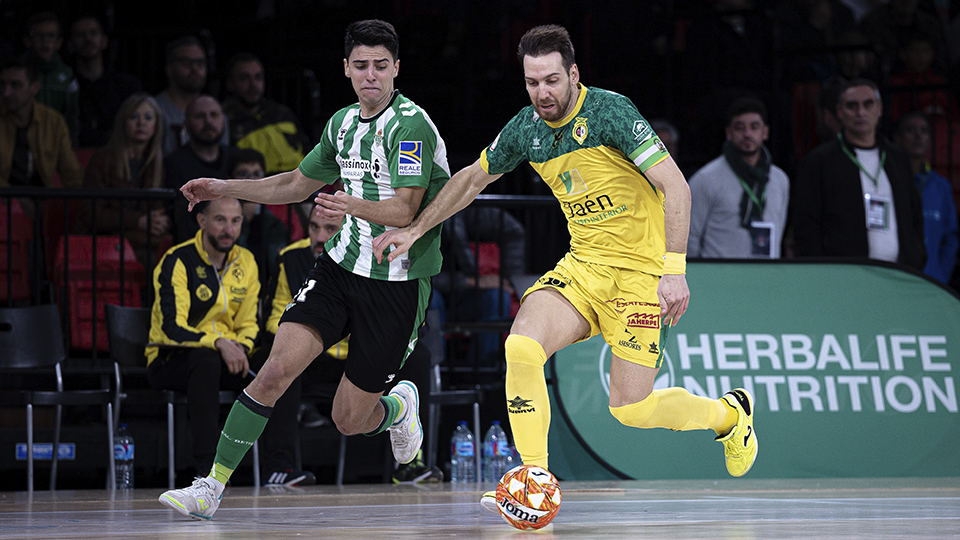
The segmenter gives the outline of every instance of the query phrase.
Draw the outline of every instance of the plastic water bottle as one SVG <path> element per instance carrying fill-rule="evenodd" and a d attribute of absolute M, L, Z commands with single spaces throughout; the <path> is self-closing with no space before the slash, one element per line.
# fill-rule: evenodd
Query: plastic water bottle
<path fill-rule="evenodd" d="M 487 482 L 498 482 L 503 475 L 508 470 L 508 464 L 512 454 L 512 450 L 507 439 L 507 437 L 498 420 L 494 420 L 491 426 L 486 433 L 483 443 L 482 481 Z"/>
<path fill-rule="evenodd" d="M 134 489 L 134 440 L 126 428 L 126 424 L 121 424 L 114 437 L 115 480 L 117 489 Z"/>
<path fill-rule="evenodd" d="M 454 433 L 451 443 L 451 483 L 467 483 L 476 482 L 475 459 L 475 448 L 473 436 L 468 427 L 466 421 L 460 421 Z"/>

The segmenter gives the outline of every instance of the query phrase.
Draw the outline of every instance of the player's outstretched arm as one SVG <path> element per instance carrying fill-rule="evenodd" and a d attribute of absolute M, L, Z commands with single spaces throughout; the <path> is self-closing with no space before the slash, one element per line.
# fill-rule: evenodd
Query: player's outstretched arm
<path fill-rule="evenodd" d="M 197 203 L 222 197 L 230 197 L 267 204 L 284 204 L 301 202 L 316 190 L 316 181 L 306 177 L 298 168 L 293 170 L 261 179 L 240 179 L 222 180 L 210 178 L 201 178 L 188 181 L 180 190 L 189 203 L 188 209 L 192 210 Z"/>
<path fill-rule="evenodd" d="M 387 256 L 388 261 L 393 261 L 396 257 L 405 252 L 426 232 L 471 203 L 484 188 L 502 175 L 490 175 L 483 169 L 479 160 L 455 174 L 420 214 L 406 227 L 387 231 L 374 239 L 373 248 L 378 261 L 382 263 L 384 251 L 390 246 L 394 248 Z"/>
<path fill-rule="evenodd" d="M 685 256 L 689 232 L 691 199 L 689 187 L 682 173 L 670 156 L 644 172 L 647 177 L 664 195 L 666 249 L 668 261 L 658 287 L 658 295 L 661 306 L 661 316 L 667 324 L 676 324 L 688 307 L 690 294 L 685 278 L 684 270 L 678 267 L 680 261 L 685 260 Z"/>

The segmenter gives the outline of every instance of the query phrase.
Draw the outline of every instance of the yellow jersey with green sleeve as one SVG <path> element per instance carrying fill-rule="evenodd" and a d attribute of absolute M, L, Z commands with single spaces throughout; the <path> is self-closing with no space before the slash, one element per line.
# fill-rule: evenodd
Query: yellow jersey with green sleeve
<path fill-rule="evenodd" d="M 298 166 L 306 177 L 331 184 L 342 178 L 345 194 L 371 201 L 381 201 L 394 197 L 398 188 L 419 187 L 425 190 L 418 213 L 433 199 L 450 177 L 446 146 L 435 125 L 425 111 L 396 90 L 389 104 L 372 118 L 362 118 L 359 103 L 344 108 L 333 115 L 324 128 L 320 141 Z M 379 280 L 404 281 L 433 276 L 439 272 L 442 260 L 439 249 L 441 225 L 437 225 L 417 240 L 409 250 L 393 261 L 377 262 L 372 246 L 373 239 L 392 227 L 348 215 L 344 219 L 341 230 L 325 243 L 325 250 L 334 261 L 348 271 L 361 276 Z"/>
<path fill-rule="evenodd" d="M 571 239 L 570 254 L 581 261 L 636 270 L 655 275 L 662 275 L 665 246 L 664 196 L 645 176 L 646 171 L 669 155 L 661 140 L 627 97 L 606 90 L 578 85 L 580 93 L 574 110 L 560 122 L 549 122 L 540 118 L 532 105 L 525 108 L 506 125 L 497 137 L 480 155 L 481 166 L 489 174 L 502 174 L 512 170 L 527 160 L 552 190 L 566 216 Z"/>

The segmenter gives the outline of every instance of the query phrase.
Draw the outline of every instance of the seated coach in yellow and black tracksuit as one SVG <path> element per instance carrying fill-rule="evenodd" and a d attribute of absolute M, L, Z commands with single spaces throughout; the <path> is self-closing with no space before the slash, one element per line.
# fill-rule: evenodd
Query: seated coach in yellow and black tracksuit
<path fill-rule="evenodd" d="M 241 391 L 250 382 L 248 356 L 255 346 L 259 334 L 258 299 L 260 288 L 257 264 L 251 252 L 235 243 L 241 229 L 243 217 L 240 202 L 230 197 L 199 204 L 196 210 L 200 229 L 194 238 L 173 247 L 164 255 L 154 272 L 155 301 L 153 305 L 150 341 L 153 345 L 146 348 L 149 382 L 154 388 L 176 390 L 187 394 L 190 427 L 193 439 L 193 455 L 198 475 L 205 475 L 212 465 L 220 433 L 219 420 L 220 410 L 218 392 L 222 389 Z"/>

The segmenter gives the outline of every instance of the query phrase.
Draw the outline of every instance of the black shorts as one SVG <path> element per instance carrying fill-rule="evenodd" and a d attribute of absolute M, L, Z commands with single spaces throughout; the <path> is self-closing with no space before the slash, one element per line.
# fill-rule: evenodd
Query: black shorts
<path fill-rule="evenodd" d="M 384 281 L 359 276 L 342 268 L 325 253 L 320 257 L 279 322 L 301 323 L 315 328 L 320 334 L 325 348 L 337 343 L 345 337 L 350 336 L 348 353 L 345 365 L 345 374 L 352 383 L 365 392 L 381 393 L 391 382 L 416 343 L 418 328 L 423 322 L 430 295 L 430 277 L 406 281 Z"/>

